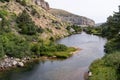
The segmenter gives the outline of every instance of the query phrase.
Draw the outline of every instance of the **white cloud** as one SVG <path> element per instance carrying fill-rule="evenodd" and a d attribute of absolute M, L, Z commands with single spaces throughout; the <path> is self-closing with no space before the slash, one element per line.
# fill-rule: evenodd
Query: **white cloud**
<path fill-rule="evenodd" d="M 49 2 L 50 6 L 53 8 L 63 9 L 68 11 L 79 15 L 88 17 L 96 21 L 98 23 L 107 21 L 106 20 L 106 19 L 108 16 L 113 14 L 113 11 L 118 11 L 118 5 L 120 4 L 120 0 L 47 0 L 45 1 Z"/>

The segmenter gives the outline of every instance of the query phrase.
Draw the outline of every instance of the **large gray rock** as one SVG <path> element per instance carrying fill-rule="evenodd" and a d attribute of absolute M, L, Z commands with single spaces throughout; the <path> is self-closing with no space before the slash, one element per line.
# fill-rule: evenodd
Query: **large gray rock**
<path fill-rule="evenodd" d="M 21 60 L 19 58 L 15 58 L 15 60 L 19 62 Z"/>
<path fill-rule="evenodd" d="M 0 18 L 0 21 L 2 21 L 2 18 Z"/>
<path fill-rule="evenodd" d="M 23 67 L 24 65 L 24 63 L 23 62 L 19 62 L 16 64 L 20 67 Z"/>
<path fill-rule="evenodd" d="M 12 63 L 13 66 L 16 66 L 17 65 L 17 61 L 14 60 Z"/>

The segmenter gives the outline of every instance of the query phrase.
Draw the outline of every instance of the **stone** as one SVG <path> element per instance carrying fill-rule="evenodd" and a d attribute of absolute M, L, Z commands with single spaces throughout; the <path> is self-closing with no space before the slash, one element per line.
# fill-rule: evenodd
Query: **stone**
<path fill-rule="evenodd" d="M 2 21 L 2 18 L 0 18 L 0 21 Z"/>
<path fill-rule="evenodd" d="M 72 28 L 71 27 L 70 32 L 74 32 L 76 31 Z"/>
<path fill-rule="evenodd" d="M 26 61 L 25 60 L 21 60 L 21 62 L 26 63 Z"/>
<path fill-rule="evenodd" d="M 14 66 L 17 65 L 17 61 L 13 61 L 12 65 Z"/>
<path fill-rule="evenodd" d="M 5 55 L 4 58 L 7 58 L 9 56 Z"/>
<path fill-rule="evenodd" d="M 56 56 L 53 56 L 53 58 L 56 58 Z"/>
<path fill-rule="evenodd" d="M 90 78 L 92 76 L 92 72 L 89 72 L 88 75 Z"/>
<path fill-rule="evenodd" d="M 16 64 L 20 67 L 23 67 L 24 65 L 24 63 L 22 62 L 18 62 L 18 64 Z"/>
<path fill-rule="evenodd" d="M 9 58 L 5 58 L 4 61 L 6 62 L 10 62 L 10 59 Z"/>
<path fill-rule="evenodd" d="M 20 61 L 20 59 L 19 58 L 15 58 L 16 61 Z"/>

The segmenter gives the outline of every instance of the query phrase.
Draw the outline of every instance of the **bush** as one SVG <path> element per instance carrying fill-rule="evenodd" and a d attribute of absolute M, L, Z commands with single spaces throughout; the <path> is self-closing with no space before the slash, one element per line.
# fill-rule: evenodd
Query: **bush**
<path fill-rule="evenodd" d="M 56 47 L 57 51 L 63 51 L 67 50 L 67 47 L 65 45 L 61 44 L 57 44 Z"/>
<path fill-rule="evenodd" d="M 0 0 L 2 2 L 9 2 L 11 0 Z"/>
<path fill-rule="evenodd" d="M 114 39 L 110 40 L 106 43 L 105 48 L 105 52 L 108 54 L 115 51 L 120 50 L 120 43 L 117 39 Z"/>
<path fill-rule="evenodd" d="M 4 34 L 0 36 L 0 43 L 2 43 L 2 44 L 1 46 L 0 44 L 1 48 L 2 55 L 4 51 L 4 56 L 5 54 L 12 57 L 21 57 L 26 56 L 31 54 L 30 49 L 29 51 L 29 46 L 28 42 L 23 39 L 23 38 L 13 34 L 10 33 Z"/>
<path fill-rule="evenodd" d="M 21 29 L 20 33 L 29 35 L 33 35 L 36 34 L 37 30 L 37 27 L 32 20 L 27 12 L 24 10 L 22 14 L 19 14 L 21 15 L 17 18 L 16 22 L 18 23 L 18 27 Z"/>
<path fill-rule="evenodd" d="M 120 68 L 120 52 L 116 52 L 118 51 L 112 53 L 108 55 L 107 54 L 104 58 L 106 67 L 107 66 L 109 66 L 115 68 L 116 70 Z"/>
<path fill-rule="evenodd" d="M 0 58 L 4 56 L 5 55 L 4 50 L 3 44 L 1 42 L 0 45 Z"/>
<path fill-rule="evenodd" d="M 21 5 L 26 6 L 27 2 L 27 0 L 17 0 L 15 1 L 21 4 Z"/>
<path fill-rule="evenodd" d="M 71 33 L 79 33 L 83 30 L 82 29 L 80 26 L 74 25 L 70 25 L 72 26 L 67 26 L 66 30 L 67 29 L 71 34 L 70 30 L 73 29 L 75 31 Z"/>
<path fill-rule="evenodd" d="M 103 59 L 101 60 L 97 60 L 92 63 L 90 67 L 90 71 L 91 71 L 93 75 L 90 77 L 89 76 L 89 80 L 117 80 L 116 70 L 112 67 L 110 65 L 109 67 L 105 65 L 105 61 Z"/>
<path fill-rule="evenodd" d="M 0 10 L 0 18 L 2 18 L 2 21 L 0 21 L 0 31 L 1 29 L 0 33 L 6 32 L 10 32 L 11 30 L 9 26 L 10 26 L 10 24 L 9 20 L 6 19 L 6 18 L 8 14 L 9 13 L 5 10 Z"/>

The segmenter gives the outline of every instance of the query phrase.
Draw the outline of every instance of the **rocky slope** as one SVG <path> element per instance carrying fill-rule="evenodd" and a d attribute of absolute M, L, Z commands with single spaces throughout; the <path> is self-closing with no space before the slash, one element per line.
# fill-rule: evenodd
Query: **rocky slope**
<path fill-rule="evenodd" d="M 17 25 L 15 19 L 17 17 L 24 11 L 26 11 L 29 16 L 30 16 L 32 20 L 35 24 L 37 26 L 43 29 L 44 31 L 40 34 L 39 34 L 40 36 L 38 37 L 45 39 L 47 38 L 48 40 L 50 37 L 57 38 L 62 37 L 68 35 L 68 33 L 66 29 L 65 30 L 66 24 L 62 22 L 57 18 L 51 14 L 46 11 L 49 9 L 49 4 L 43 0 L 25 0 L 25 2 L 21 2 L 18 0 L 19 1 L 15 0 L 12 0 L 8 2 L 0 2 L 0 11 L 5 11 L 8 15 L 6 16 L 8 20 L 10 20 L 11 27 L 9 28 L 12 28 L 13 32 L 15 32 L 17 35 L 17 33 L 19 34 L 17 29 L 14 27 Z M 0 19 L 2 19 L 1 16 Z"/>
<path fill-rule="evenodd" d="M 94 26 L 95 24 L 96 23 L 92 20 L 88 18 L 81 16 L 76 15 L 66 11 L 58 9 L 50 9 L 49 12 L 53 14 L 55 16 L 62 19 L 62 21 L 66 21 L 73 24 L 77 25 L 86 26 Z"/>

